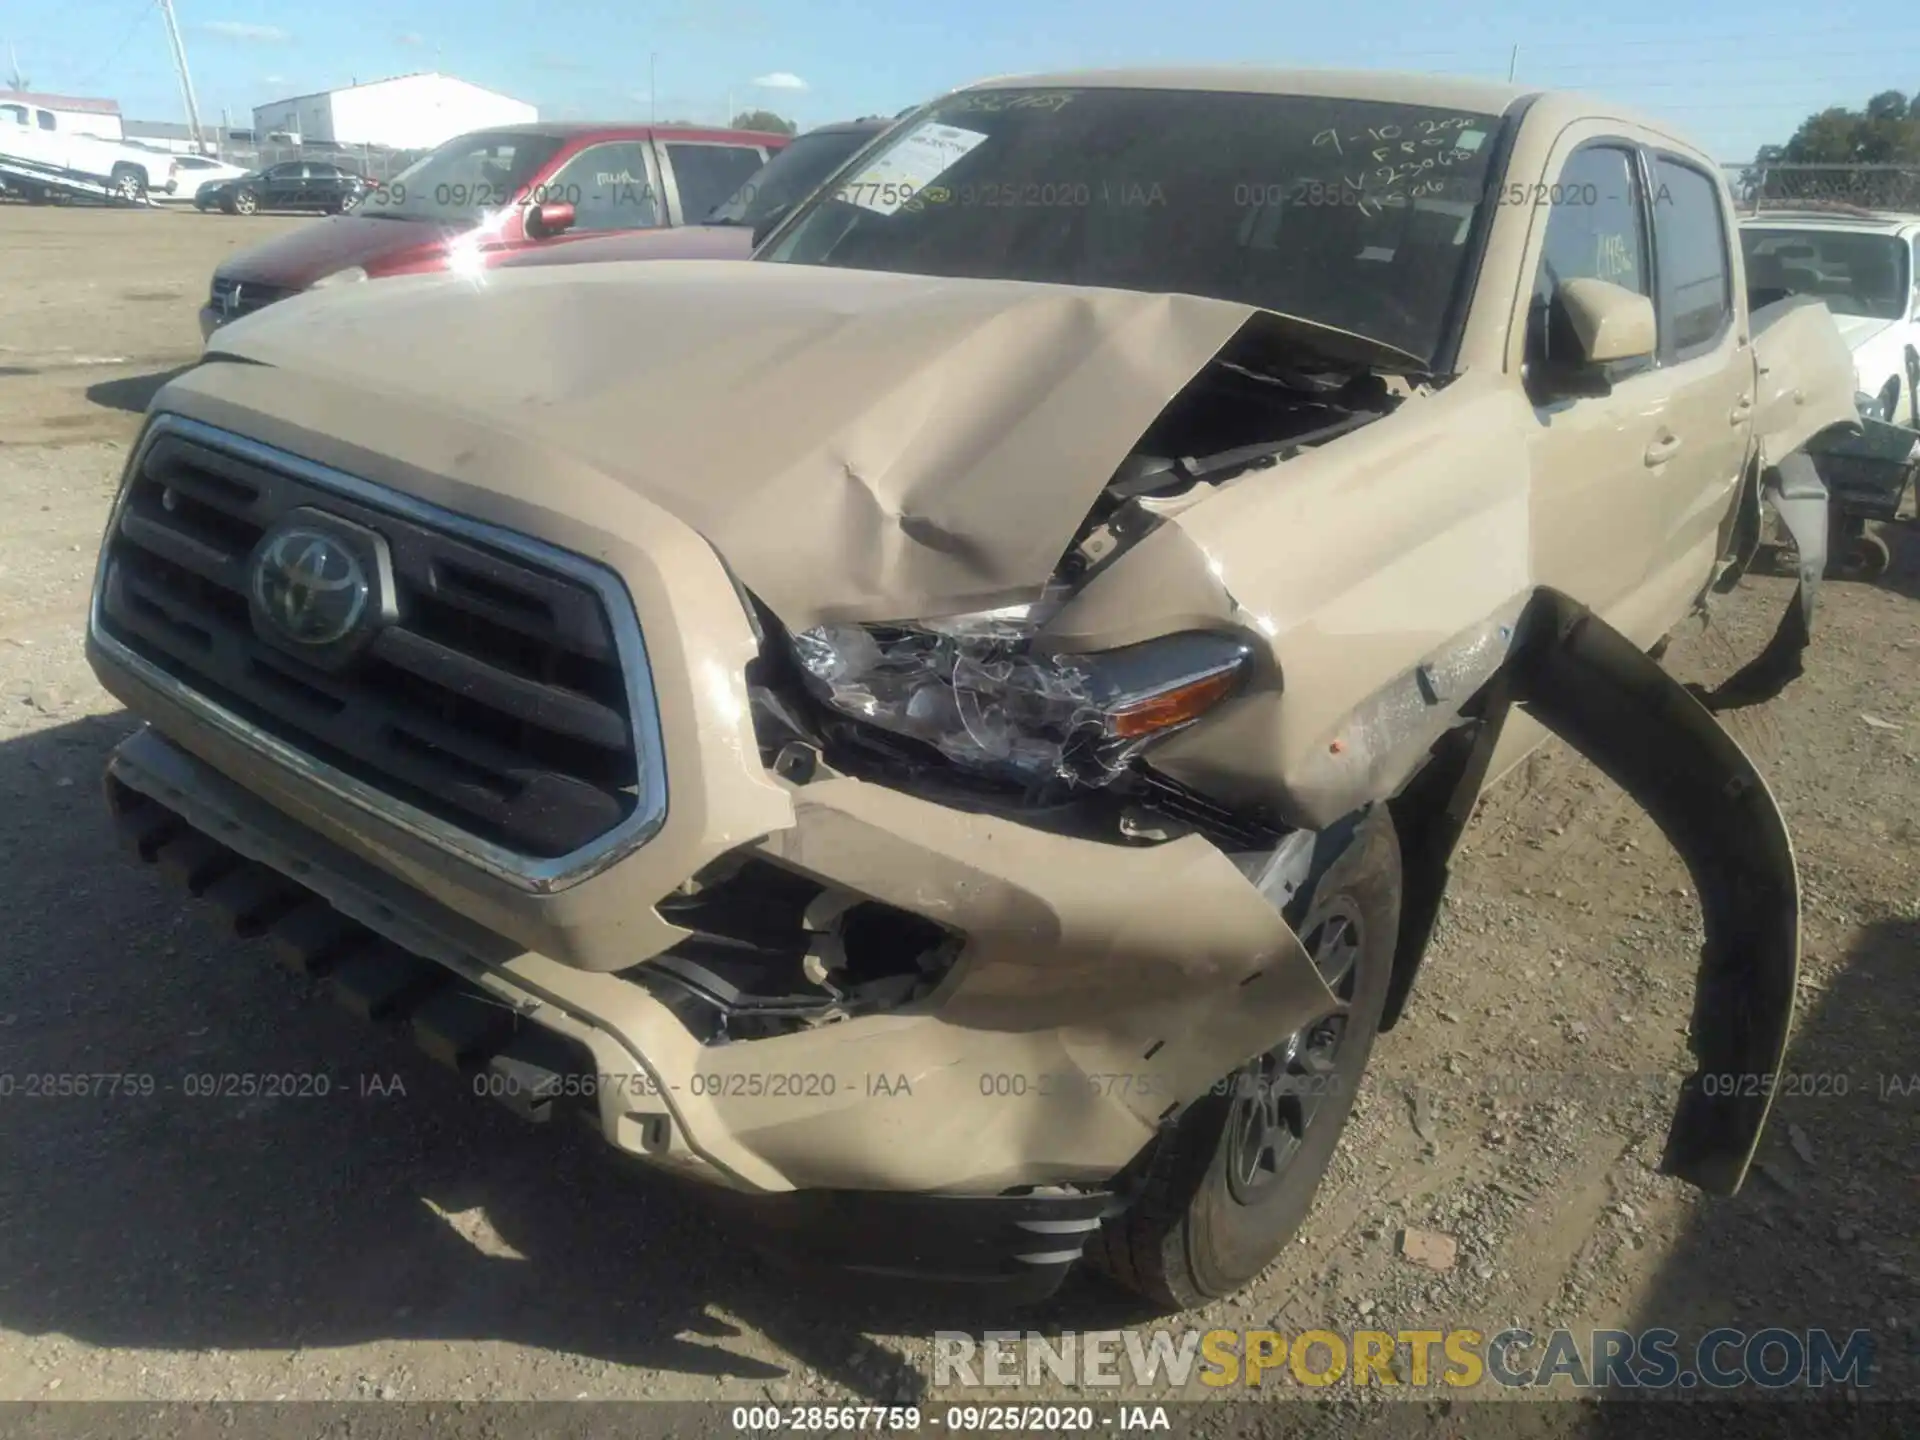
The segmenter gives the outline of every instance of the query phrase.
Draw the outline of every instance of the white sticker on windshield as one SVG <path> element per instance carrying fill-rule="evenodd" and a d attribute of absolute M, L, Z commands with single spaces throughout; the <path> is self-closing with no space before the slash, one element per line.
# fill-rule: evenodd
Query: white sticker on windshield
<path fill-rule="evenodd" d="M 835 197 L 882 215 L 890 215 L 987 138 L 984 132 L 930 122 L 916 128 L 856 176 L 839 186 Z"/>
<path fill-rule="evenodd" d="M 1472 152 L 1480 148 L 1486 137 L 1486 132 L 1480 131 L 1461 131 L 1455 137 L 1454 149 Z"/>

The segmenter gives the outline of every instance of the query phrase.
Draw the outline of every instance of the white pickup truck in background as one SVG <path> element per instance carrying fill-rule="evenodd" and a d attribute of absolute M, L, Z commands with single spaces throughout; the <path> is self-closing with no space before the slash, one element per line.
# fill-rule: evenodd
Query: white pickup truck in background
<path fill-rule="evenodd" d="M 177 164 L 170 154 L 63 128 L 61 115 L 39 107 L 16 104 L 0 107 L 0 184 L 32 201 L 44 201 L 56 195 L 84 195 L 134 203 L 144 203 L 151 194 L 171 193 L 178 185 Z"/>

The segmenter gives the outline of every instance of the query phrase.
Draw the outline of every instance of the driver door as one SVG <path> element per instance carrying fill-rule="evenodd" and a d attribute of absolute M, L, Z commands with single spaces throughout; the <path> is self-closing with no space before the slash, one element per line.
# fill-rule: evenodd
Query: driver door
<path fill-rule="evenodd" d="M 1531 289 L 1524 302 L 1524 362 L 1535 425 L 1530 441 L 1532 561 L 1537 582 L 1570 595 L 1645 646 L 1654 643 L 1665 628 L 1647 605 L 1641 581 L 1660 539 L 1660 479 L 1674 452 L 1669 377 L 1651 356 L 1608 367 L 1609 394 L 1571 396 L 1542 393 L 1538 377 L 1567 337 L 1554 300 L 1557 285 L 1576 278 L 1601 279 L 1654 298 L 1650 216 L 1639 148 L 1634 140 L 1595 125 L 1575 125 L 1562 136 L 1544 176 L 1510 176 L 1500 201 L 1533 205 Z"/>

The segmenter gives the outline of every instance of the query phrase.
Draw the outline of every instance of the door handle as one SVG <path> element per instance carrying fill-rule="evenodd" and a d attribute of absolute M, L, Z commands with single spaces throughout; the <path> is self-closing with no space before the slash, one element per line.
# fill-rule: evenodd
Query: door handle
<path fill-rule="evenodd" d="M 1729 419 L 1731 424 L 1736 426 L 1743 423 L 1751 416 L 1754 406 L 1753 396 L 1749 394 L 1742 394 L 1736 401 L 1731 411 Z"/>
<path fill-rule="evenodd" d="M 1649 445 L 1644 453 L 1645 464 L 1650 467 L 1656 467 L 1670 459 L 1682 448 L 1682 438 L 1670 433 L 1657 438 Z"/>

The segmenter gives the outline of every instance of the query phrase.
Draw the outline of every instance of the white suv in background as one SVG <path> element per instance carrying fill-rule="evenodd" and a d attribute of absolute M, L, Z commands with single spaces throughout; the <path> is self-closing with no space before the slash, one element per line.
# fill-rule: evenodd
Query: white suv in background
<path fill-rule="evenodd" d="M 1757 308 L 1780 292 L 1817 296 L 1825 301 L 1853 353 L 1862 414 L 1920 429 L 1920 299 L 1916 295 L 1915 239 L 1920 236 L 1920 214 L 1811 209 L 1764 212 L 1741 223 L 1748 292 Z"/>

